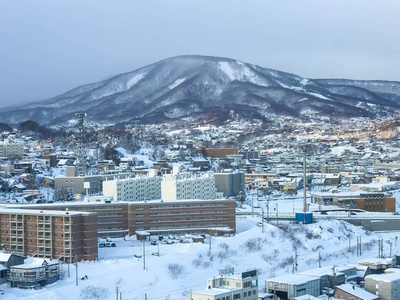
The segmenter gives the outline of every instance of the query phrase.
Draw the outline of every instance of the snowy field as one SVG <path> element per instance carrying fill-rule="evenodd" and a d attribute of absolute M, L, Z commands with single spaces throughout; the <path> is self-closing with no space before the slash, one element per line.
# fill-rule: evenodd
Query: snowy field
<path fill-rule="evenodd" d="M 371 233 L 342 221 L 321 221 L 308 225 L 298 225 L 281 222 L 277 228 L 275 222 L 264 225 L 264 234 L 261 227 L 256 224 L 261 221 L 260 217 L 237 217 L 237 234 L 232 237 L 212 237 L 211 250 L 208 237 L 205 243 L 184 243 L 152 245 L 147 241 L 145 247 L 145 270 L 142 258 L 135 258 L 134 255 L 143 255 L 142 242 L 134 240 L 113 239 L 117 246 L 112 248 L 99 248 L 99 262 L 78 262 L 78 279 L 87 274 L 88 280 L 79 280 L 76 287 L 76 268 L 71 264 L 69 277 L 67 265 L 63 265 L 63 279 L 40 290 L 32 290 L 12 289 L 3 284 L 0 288 L 5 290 L 2 299 L 116 299 L 116 287 L 121 293 L 123 299 L 185 299 L 189 299 L 188 291 L 206 288 L 206 280 L 218 274 L 219 268 L 234 267 L 236 272 L 240 272 L 254 269 L 258 270 L 260 291 L 265 288 L 264 280 L 271 277 L 292 273 L 295 249 L 298 254 L 298 272 L 318 267 L 318 257 L 321 253 L 321 266 L 354 263 L 361 259 L 357 257 L 355 246 L 357 235 L 362 237 L 362 258 L 375 258 L 378 253 L 378 238 L 393 242 L 392 254 L 398 253 L 400 246 L 396 238 L 400 233 Z M 384 245 L 384 254 L 388 257 L 390 249 L 387 241 Z M 158 252 L 159 248 L 160 256 L 153 256 L 152 252 Z M 90 297 L 97 293 L 101 295 L 97 298 Z"/>

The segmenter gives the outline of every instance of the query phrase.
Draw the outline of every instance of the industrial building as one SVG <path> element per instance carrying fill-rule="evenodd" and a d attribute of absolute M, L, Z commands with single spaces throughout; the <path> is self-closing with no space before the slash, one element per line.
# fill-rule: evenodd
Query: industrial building
<path fill-rule="evenodd" d="M 320 279 L 317 277 L 295 274 L 290 274 L 269 279 L 265 281 L 266 287 L 265 293 L 272 293 L 277 296 L 284 300 L 292 300 L 299 296 L 308 295 L 314 296 L 316 297 L 320 295 L 321 288 Z"/>
<path fill-rule="evenodd" d="M 355 266 L 329 266 L 325 267 L 313 269 L 298 273 L 300 275 L 310 276 L 320 279 L 320 295 L 324 294 L 326 290 L 330 288 L 333 289 L 339 285 L 345 284 L 347 280 L 352 280 L 357 279 L 357 270 Z"/>
<path fill-rule="evenodd" d="M 313 203 L 341 205 L 352 206 L 350 207 L 359 208 L 367 211 L 376 212 L 396 212 L 396 200 L 390 194 L 382 192 L 367 192 L 363 191 L 347 192 L 338 192 L 336 189 L 331 192 L 320 192 L 311 194 L 311 202 Z"/>

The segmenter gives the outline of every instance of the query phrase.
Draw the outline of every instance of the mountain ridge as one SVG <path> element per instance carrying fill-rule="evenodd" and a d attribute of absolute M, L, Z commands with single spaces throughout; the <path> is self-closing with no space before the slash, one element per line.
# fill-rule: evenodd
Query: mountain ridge
<path fill-rule="evenodd" d="M 34 102 L 4 110 L 0 115 L 4 122 L 14 125 L 26 120 L 32 120 L 44 125 L 57 126 L 68 123 L 78 111 L 86 112 L 90 121 L 100 124 L 111 126 L 120 124 L 124 125 L 144 123 L 189 122 L 207 121 L 207 115 L 221 115 L 222 121 L 231 109 L 236 113 L 250 117 L 267 118 L 269 114 L 301 116 L 311 114 L 334 117 L 378 117 L 400 109 L 400 82 L 375 80 L 325 79 L 306 79 L 298 75 L 258 66 L 229 58 L 194 55 L 185 55 L 170 58 L 145 66 L 133 71 L 116 75 L 102 81 L 79 86 L 53 98 Z"/>

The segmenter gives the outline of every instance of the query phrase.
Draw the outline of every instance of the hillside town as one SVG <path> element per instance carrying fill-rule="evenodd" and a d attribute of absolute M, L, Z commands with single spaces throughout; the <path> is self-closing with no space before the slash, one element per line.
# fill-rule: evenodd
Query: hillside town
<path fill-rule="evenodd" d="M 52 128 L 52 134 L 45 136 L 34 127 L 1 132 L 0 153 L 1 276 L 4 295 L 14 295 L 15 288 L 20 288 L 20 295 L 28 296 L 31 290 L 50 290 L 71 277 L 70 268 L 85 270 L 86 262 L 100 262 L 119 255 L 142 261 L 145 270 L 146 248 L 151 250 L 150 263 L 160 256 L 160 244 L 171 245 L 169 252 L 174 253 L 172 244 L 189 247 L 198 243 L 209 248 L 207 263 L 202 255 L 192 261 L 194 266 L 213 263 L 212 240 L 220 247 L 219 257 L 236 256 L 234 248 L 243 231 L 274 234 L 279 229 L 295 252 L 284 259 L 275 271 L 238 269 L 241 265 L 216 265 L 203 280 L 207 280 L 206 289 L 194 288 L 170 299 L 214 300 L 253 299 L 310 299 L 314 297 L 335 299 L 396 299 L 400 269 L 396 232 L 400 232 L 400 194 L 399 189 L 400 163 L 398 115 L 376 122 L 364 118 L 332 122 L 328 119 L 312 117 L 305 119 L 276 117 L 266 121 L 242 119 L 232 110 L 229 120 L 223 124 L 162 125 L 144 125 L 123 129 L 93 128 L 94 124 L 85 123 L 85 114 L 78 114 L 68 129 Z M 300 266 L 297 252 L 307 248 L 299 234 L 311 240 L 316 238 L 325 239 L 320 231 L 329 227 L 327 234 L 332 234 L 335 227 L 345 228 L 336 234 L 338 251 L 348 251 L 356 261 L 340 261 L 321 244 L 311 250 L 318 255 L 318 267 L 305 269 L 307 265 Z M 249 252 L 260 251 L 266 241 L 257 236 L 243 243 Z M 154 297 L 150 288 L 134 299 L 167 299 L 169 291 Z M 182 265 L 169 263 L 168 270 L 173 280 L 180 279 Z M 83 298 L 90 299 L 90 294 L 102 292 L 87 285 Z M 142 251 L 137 253 L 127 252 L 126 243 Z M 84 274 L 80 280 L 90 281 L 91 275 Z M 103 292 L 105 299 L 113 292 Z M 194 286 L 202 286 L 200 279 Z"/>

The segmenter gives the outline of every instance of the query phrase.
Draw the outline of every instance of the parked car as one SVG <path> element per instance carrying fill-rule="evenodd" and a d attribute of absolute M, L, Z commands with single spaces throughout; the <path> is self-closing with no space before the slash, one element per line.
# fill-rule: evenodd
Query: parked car
<path fill-rule="evenodd" d="M 164 244 L 168 244 L 167 240 L 161 240 L 161 242 L 159 243 Z"/>
<path fill-rule="evenodd" d="M 106 246 L 105 243 L 99 243 L 98 247 L 101 248 L 105 247 Z"/>
<path fill-rule="evenodd" d="M 155 256 L 159 256 L 159 253 L 157 252 L 152 252 L 152 255 Z"/>
<path fill-rule="evenodd" d="M 173 240 L 169 240 L 168 239 L 167 244 L 174 244 L 174 241 Z"/>
<path fill-rule="evenodd" d="M 142 258 L 142 255 L 140 254 L 134 254 L 134 257 L 137 258 Z"/>
<path fill-rule="evenodd" d="M 111 238 L 109 237 L 107 237 L 106 240 L 108 242 L 112 242 Z"/>
<path fill-rule="evenodd" d="M 161 241 L 165 238 L 161 235 L 158 237 L 159 241 Z"/>
<path fill-rule="evenodd" d="M 106 248 L 107 247 L 111 247 L 111 243 L 105 243 Z"/>
<path fill-rule="evenodd" d="M 116 243 L 112 242 L 114 243 L 111 243 L 111 247 L 116 247 Z"/>
<path fill-rule="evenodd" d="M 151 245 L 157 245 L 158 244 L 157 241 L 153 240 L 152 242 L 151 240 Z"/>

